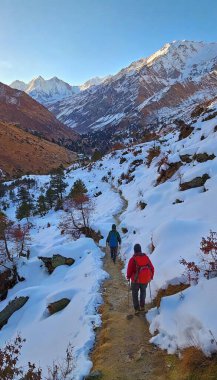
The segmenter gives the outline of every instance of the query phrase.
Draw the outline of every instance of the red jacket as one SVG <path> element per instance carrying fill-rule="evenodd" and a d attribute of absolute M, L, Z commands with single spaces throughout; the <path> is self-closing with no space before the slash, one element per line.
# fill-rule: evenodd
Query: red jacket
<path fill-rule="evenodd" d="M 132 281 L 133 282 L 139 283 L 146 284 L 152 280 L 154 275 L 154 267 L 151 262 L 147 255 L 143 253 L 137 253 L 133 255 L 129 261 L 127 271 L 127 279 Z"/>

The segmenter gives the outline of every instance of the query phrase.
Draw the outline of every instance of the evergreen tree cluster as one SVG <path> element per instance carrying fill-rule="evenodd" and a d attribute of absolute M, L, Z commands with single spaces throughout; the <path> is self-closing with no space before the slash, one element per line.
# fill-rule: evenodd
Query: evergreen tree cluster
<path fill-rule="evenodd" d="M 39 214 L 40 216 L 44 216 L 51 208 L 55 207 L 55 211 L 62 208 L 63 197 L 67 184 L 65 180 L 64 168 L 61 166 L 52 172 L 51 177 L 50 184 L 46 191 L 42 188 L 41 193 L 34 203 L 34 195 L 31 195 L 29 189 L 25 186 L 21 186 L 18 190 L 16 199 L 18 203 L 16 214 L 17 219 L 20 220 L 24 218 L 28 219 L 30 216 Z M 11 200 L 14 199 L 14 193 L 11 191 L 9 195 Z"/>
<path fill-rule="evenodd" d="M 81 179 L 76 180 L 67 197 L 65 199 L 65 193 L 67 186 L 65 174 L 63 165 L 52 171 L 49 186 L 40 189 L 40 194 L 36 200 L 34 194 L 30 190 L 37 185 L 36 180 L 27 178 L 15 181 L 4 188 L 4 186 L 0 187 L 0 196 L 7 193 L 10 201 L 17 205 L 16 210 L 16 217 L 18 220 L 27 219 L 27 223 L 30 217 L 36 215 L 44 216 L 50 209 L 54 208 L 55 211 L 63 209 L 63 203 L 66 199 L 79 203 L 87 202 L 88 197 L 87 194 L 87 188 Z M 7 207 L 7 203 L 4 198 L 0 204 L 0 209 L 5 210 Z M 18 184 L 18 188 L 15 192 L 15 182 Z"/>

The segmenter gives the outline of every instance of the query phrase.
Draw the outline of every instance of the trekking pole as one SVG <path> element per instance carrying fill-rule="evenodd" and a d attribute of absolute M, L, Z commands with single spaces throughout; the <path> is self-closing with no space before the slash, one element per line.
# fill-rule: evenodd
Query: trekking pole
<path fill-rule="evenodd" d="M 150 281 L 149 283 L 149 290 L 150 294 L 151 304 L 153 302 L 152 297 L 151 290 Z"/>
<path fill-rule="evenodd" d="M 130 306 L 130 290 L 131 288 L 130 283 L 130 279 L 128 282 L 128 309 Z"/>

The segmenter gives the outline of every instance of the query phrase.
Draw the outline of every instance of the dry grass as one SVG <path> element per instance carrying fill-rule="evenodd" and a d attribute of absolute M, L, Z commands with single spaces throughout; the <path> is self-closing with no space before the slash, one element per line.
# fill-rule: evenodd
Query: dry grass
<path fill-rule="evenodd" d="M 160 148 L 160 146 L 156 146 L 151 148 L 148 150 L 148 153 L 146 161 L 148 167 L 150 167 L 151 163 L 154 158 L 159 156 L 161 151 Z"/>
<path fill-rule="evenodd" d="M 188 288 L 190 286 L 187 284 L 179 284 L 177 285 L 170 285 L 165 289 L 160 289 L 157 295 L 154 300 L 154 302 L 155 306 L 159 307 L 162 297 L 164 297 L 172 295 L 179 293 L 184 290 Z"/>
<path fill-rule="evenodd" d="M 22 130 L 14 125 L 3 122 L 0 122 L 0 167 L 6 174 L 8 178 L 14 177 L 29 173 L 40 174 L 46 174 L 52 169 L 57 167 L 61 164 L 67 166 L 75 160 L 76 156 L 75 154 L 57 145 L 42 139 Z"/>
<path fill-rule="evenodd" d="M 182 353 L 182 357 L 179 359 L 173 355 L 167 355 L 167 365 L 170 369 L 170 376 L 168 380 L 217 380 L 217 355 L 213 355 L 213 356 L 209 358 L 205 357 L 201 351 L 193 347 L 185 349 Z"/>

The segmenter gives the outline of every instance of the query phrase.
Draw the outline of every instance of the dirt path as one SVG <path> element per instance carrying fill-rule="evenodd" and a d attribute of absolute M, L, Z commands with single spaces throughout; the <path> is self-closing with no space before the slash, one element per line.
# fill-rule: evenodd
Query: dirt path
<path fill-rule="evenodd" d="M 91 358 L 93 362 L 92 376 L 95 371 L 100 371 L 101 375 L 99 378 L 106 380 L 142 380 L 146 379 L 151 380 L 165 380 L 169 378 L 168 373 L 169 367 L 165 360 L 166 354 L 149 343 L 150 336 L 149 327 L 144 314 L 135 317 L 132 306 L 131 293 L 128 294 L 128 285 L 121 272 L 122 264 L 118 259 L 115 265 L 111 260 L 107 253 L 104 259 L 104 269 L 109 273 L 110 277 L 104 284 L 103 291 L 104 303 L 101 307 L 100 311 L 102 314 L 102 327 L 97 331 L 96 342 Z M 119 218 L 120 214 L 115 217 L 117 225 L 119 222 Z M 123 205 L 122 212 L 126 209 L 126 201 Z M 128 305 L 128 297 L 129 295 L 129 306 Z"/>
<path fill-rule="evenodd" d="M 151 336 L 149 332 L 149 325 L 144 315 L 135 316 L 132 306 L 131 293 L 129 295 L 129 306 L 128 303 L 128 285 L 121 272 L 123 263 L 118 259 L 116 265 L 110 260 L 110 255 L 106 254 L 104 260 L 104 269 L 109 273 L 110 277 L 103 283 L 103 294 L 104 302 L 99 311 L 102 315 L 102 326 L 98 330 L 96 334 L 96 342 L 91 357 L 93 364 L 92 373 L 85 379 L 120 380 L 211 380 L 217 379 L 217 354 L 210 358 L 206 358 L 198 349 L 191 347 L 182 352 L 182 360 L 179 359 L 177 355 L 170 355 L 149 343 Z M 120 193 L 123 204 L 121 212 L 115 216 L 116 224 L 120 225 L 120 217 L 127 207 L 127 203 Z"/>

